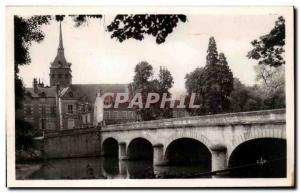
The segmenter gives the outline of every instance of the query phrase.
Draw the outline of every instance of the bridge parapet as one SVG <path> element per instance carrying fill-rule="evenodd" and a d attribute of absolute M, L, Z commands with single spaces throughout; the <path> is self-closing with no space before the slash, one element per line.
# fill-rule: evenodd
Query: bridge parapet
<path fill-rule="evenodd" d="M 246 125 L 247 124 L 253 124 L 274 123 L 272 124 L 279 123 L 285 123 L 286 118 L 285 115 L 286 112 L 285 109 L 275 109 L 273 110 L 267 110 L 246 112 L 232 113 L 211 115 L 199 116 L 187 117 L 179 118 L 165 119 L 149 121 L 138 122 L 119 124 L 113 125 L 109 125 L 103 128 L 102 127 L 102 131 L 110 131 L 127 130 L 150 129 L 169 128 L 192 127 L 196 127 L 217 126 L 221 126 L 242 124 Z"/>

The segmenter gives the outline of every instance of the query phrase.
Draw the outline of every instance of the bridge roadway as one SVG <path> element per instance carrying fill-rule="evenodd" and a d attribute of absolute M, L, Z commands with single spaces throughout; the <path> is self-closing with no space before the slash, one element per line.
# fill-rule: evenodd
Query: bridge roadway
<path fill-rule="evenodd" d="M 222 170 L 227 168 L 231 159 L 233 152 L 242 144 L 248 141 L 259 139 L 278 139 L 286 141 L 286 115 L 284 109 L 276 109 L 274 110 L 269 110 L 250 112 L 210 115 L 168 119 L 140 122 L 129 123 L 114 125 L 109 125 L 101 129 L 101 154 L 104 155 L 109 153 L 114 147 L 110 141 L 115 141 L 117 145 L 117 155 L 120 160 L 130 159 L 136 154 L 131 151 L 143 151 L 136 153 L 147 157 L 147 154 L 152 154 L 153 162 L 154 165 L 164 165 L 168 163 L 168 151 L 175 142 L 181 139 L 188 139 L 201 143 L 208 151 L 211 155 L 211 171 Z M 134 143 L 139 146 L 141 146 L 146 143 L 135 143 L 139 140 L 146 141 L 152 146 L 152 150 L 146 147 L 137 147 L 130 150 Z M 190 152 L 194 151 L 192 145 Z"/>

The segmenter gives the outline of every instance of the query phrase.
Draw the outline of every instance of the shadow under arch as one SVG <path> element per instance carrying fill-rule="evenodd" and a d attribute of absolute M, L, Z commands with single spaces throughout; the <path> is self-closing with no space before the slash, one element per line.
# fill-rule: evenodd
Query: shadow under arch
<path fill-rule="evenodd" d="M 151 142 L 144 138 L 139 137 L 132 140 L 129 144 L 127 148 L 127 155 L 128 159 L 133 160 L 153 160 L 153 147 L 151 143 Z"/>
<path fill-rule="evenodd" d="M 104 157 L 112 157 L 117 158 L 118 156 L 119 147 L 118 146 L 118 141 L 115 139 L 111 137 L 107 138 L 103 141 L 102 146 L 102 153 Z"/>
<path fill-rule="evenodd" d="M 185 138 L 179 138 L 172 141 L 167 147 L 165 152 L 165 156 L 164 156 L 166 160 L 168 165 L 187 166 L 195 164 L 196 165 L 203 165 L 203 171 L 211 171 L 211 158 L 212 156 L 210 151 L 207 146 L 198 140 L 191 138 L 187 138 L 183 137 Z"/>
<path fill-rule="evenodd" d="M 286 171 L 287 165 L 286 158 L 287 148 L 285 139 L 277 138 L 269 138 L 257 138 L 248 140 L 236 146 L 232 151 L 229 156 L 228 163 L 228 167 L 233 169 L 230 173 L 230 177 L 249 178 L 267 178 L 286 177 Z"/>

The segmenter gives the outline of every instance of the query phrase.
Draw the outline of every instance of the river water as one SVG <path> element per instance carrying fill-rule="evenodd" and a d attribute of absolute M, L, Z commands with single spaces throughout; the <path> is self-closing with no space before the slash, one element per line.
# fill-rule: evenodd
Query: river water
<path fill-rule="evenodd" d="M 87 158 L 79 158 L 65 159 L 49 160 L 39 164 L 42 164 L 41 168 L 28 177 L 28 179 L 142 179 L 165 178 L 189 178 L 193 177 L 202 178 L 210 178 L 210 175 L 196 175 L 200 173 L 208 172 L 207 166 L 204 166 L 200 164 L 185 166 L 153 166 L 153 163 L 150 161 L 142 161 L 144 160 L 132 161 L 133 160 L 120 161 L 116 158 L 92 157 Z"/>
<path fill-rule="evenodd" d="M 121 161 L 116 158 L 94 157 L 90 157 L 86 158 L 77 158 L 63 159 L 49 160 L 42 162 L 29 164 L 33 168 L 40 168 L 24 178 L 27 179 L 93 179 L 160 179 L 179 178 L 177 179 L 186 178 L 212 178 L 210 173 L 211 169 L 210 166 L 201 163 L 189 164 L 186 166 L 153 166 L 153 161 L 139 160 L 129 160 Z M 221 177 L 226 178 L 231 177 L 236 178 L 255 178 L 286 177 L 286 160 L 282 160 L 264 165 L 254 165 L 250 167 L 239 168 L 238 170 L 225 171 L 213 177 Z"/>

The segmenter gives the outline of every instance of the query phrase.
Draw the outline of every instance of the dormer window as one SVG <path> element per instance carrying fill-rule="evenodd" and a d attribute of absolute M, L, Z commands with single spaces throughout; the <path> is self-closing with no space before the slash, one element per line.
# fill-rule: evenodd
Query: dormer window
<path fill-rule="evenodd" d="M 46 97 L 46 93 L 45 92 L 41 92 L 43 93 L 40 93 L 41 98 L 42 97 Z"/>

